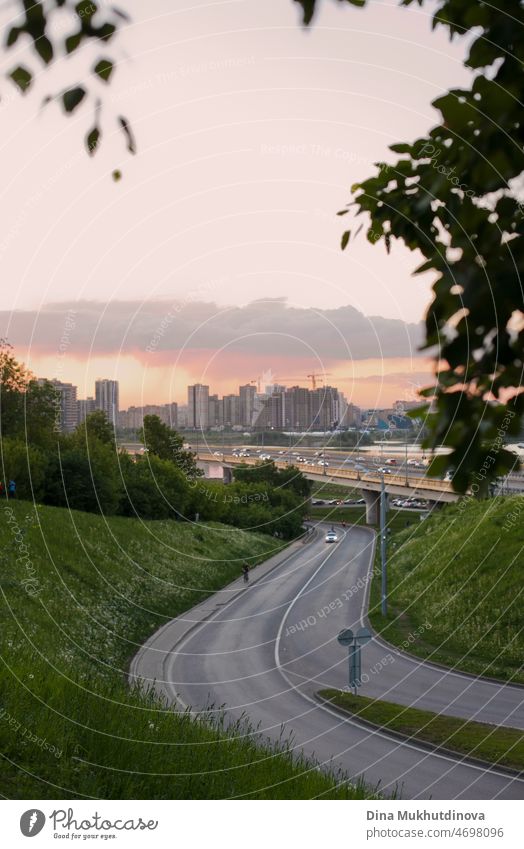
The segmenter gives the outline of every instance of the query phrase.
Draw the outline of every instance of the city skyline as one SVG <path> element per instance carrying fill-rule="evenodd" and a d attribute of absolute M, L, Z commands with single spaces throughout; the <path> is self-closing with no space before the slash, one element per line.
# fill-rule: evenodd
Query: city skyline
<path fill-rule="evenodd" d="M 8 336 L 21 357 L 36 374 L 49 374 L 75 382 L 81 394 L 91 394 L 90 386 L 103 372 L 119 382 L 123 404 L 185 402 L 186 386 L 193 383 L 212 384 L 221 395 L 234 391 L 237 385 L 259 380 L 265 374 L 272 374 L 278 383 L 305 383 L 311 373 L 325 374 L 342 389 L 351 401 L 368 406 L 385 406 L 399 397 L 412 398 L 414 391 L 432 383 L 433 363 L 418 351 L 422 336 L 420 324 L 364 315 L 349 305 L 332 310 L 309 310 L 294 306 L 285 299 L 259 299 L 244 307 L 219 308 L 216 304 L 189 300 L 185 302 L 147 301 L 138 313 L 132 303 L 115 303 L 94 309 L 87 304 L 53 305 L 38 312 L 20 311 L 9 317 Z"/>
<path fill-rule="evenodd" d="M 3 103 L 9 130 L 4 141 L 5 170 L 14 177 L 4 186 L 4 204 L 12 210 L 11 223 L 0 246 L 6 278 L 12 282 L 0 294 L 2 332 L 36 374 L 50 374 L 74 382 L 82 394 L 100 373 L 119 381 L 122 404 L 183 402 L 187 384 L 208 382 L 222 395 L 269 369 L 284 377 L 325 369 L 350 400 L 366 406 L 385 405 L 431 382 L 432 363 L 418 353 L 424 312 L 431 299 L 432 275 L 411 276 L 420 259 L 398 242 L 388 255 L 382 244 L 371 246 L 362 232 L 342 254 L 339 248 L 344 221 L 335 214 L 349 200 L 349 186 L 374 173 L 374 162 L 393 160 L 387 144 L 424 133 L 437 114 L 429 103 L 440 92 L 467 80 L 469 72 L 463 67 L 464 44 L 449 41 L 441 27 L 433 33 L 427 9 L 399 9 L 395 0 L 371 5 L 364 18 L 333 3 L 322 4 L 313 34 L 300 28 L 297 4 L 278 1 L 206 4 L 195 31 L 195 10 L 167 12 L 161 0 L 143 4 L 130 0 L 127 5 L 133 24 L 122 33 L 125 50 L 105 93 L 109 125 L 96 157 L 88 158 L 81 147 L 91 119 L 82 105 L 71 122 L 64 122 L 53 105 L 36 114 L 33 98 L 11 98 Z M 123 156 L 120 134 L 108 128 L 121 109 L 136 130 L 139 157 Z M 56 91 L 67 78 L 66 63 L 57 68 Z M 34 78 L 35 98 L 48 93 L 41 78 Z M 369 61 L 378 42 L 381 53 L 380 68 Z M 124 178 L 116 185 L 109 176 L 117 165 Z M 50 195 L 60 215 L 48 216 Z M 20 146 L 19 127 L 31 127 Z"/>
<path fill-rule="evenodd" d="M 56 390 L 55 431 L 70 432 L 83 423 L 89 414 L 101 409 L 116 429 L 135 431 L 142 427 L 145 416 L 153 415 L 172 428 L 182 430 L 251 430 L 328 431 L 366 427 L 407 427 L 405 413 L 417 406 L 419 402 L 399 398 L 389 407 L 361 407 L 347 400 L 344 394 L 338 387 L 328 384 L 319 384 L 320 375 L 310 373 L 311 387 L 295 385 L 287 386 L 274 382 L 262 388 L 260 381 L 238 386 L 238 392 L 220 396 L 216 393 L 210 393 L 210 385 L 194 384 L 187 386 L 187 405 L 174 402 L 134 405 L 119 409 L 119 381 L 103 378 L 96 379 L 94 395 L 78 398 L 78 387 L 72 383 L 50 378 L 36 378 L 39 385 L 49 384 Z"/>

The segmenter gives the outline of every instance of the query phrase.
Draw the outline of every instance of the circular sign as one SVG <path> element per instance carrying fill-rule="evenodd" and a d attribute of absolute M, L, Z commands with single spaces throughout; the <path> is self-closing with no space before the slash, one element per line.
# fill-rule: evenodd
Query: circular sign
<path fill-rule="evenodd" d="M 367 642 L 372 639 L 372 635 L 368 628 L 360 628 L 357 632 L 355 636 L 357 641 L 362 644 Z"/>
<path fill-rule="evenodd" d="M 340 644 L 346 646 L 352 644 L 354 637 L 352 629 L 344 629 L 338 634 L 337 639 Z"/>

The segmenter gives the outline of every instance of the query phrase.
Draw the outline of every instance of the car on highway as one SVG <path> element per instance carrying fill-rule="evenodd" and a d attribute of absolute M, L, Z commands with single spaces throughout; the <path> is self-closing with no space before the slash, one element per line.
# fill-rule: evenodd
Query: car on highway
<path fill-rule="evenodd" d="M 382 467 L 377 469 L 378 473 L 383 474 L 392 474 L 391 469 L 385 468 L 386 467 Z"/>
<path fill-rule="evenodd" d="M 388 458 L 385 462 L 386 465 L 397 465 L 397 460 L 393 458 Z"/>
<path fill-rule="evenodd" d="M 338 537 L 336 532 L 334 531 L 328 531 L 325 536 L 325 542 L 328 543 L 334 543 L 338 542 Z"/>

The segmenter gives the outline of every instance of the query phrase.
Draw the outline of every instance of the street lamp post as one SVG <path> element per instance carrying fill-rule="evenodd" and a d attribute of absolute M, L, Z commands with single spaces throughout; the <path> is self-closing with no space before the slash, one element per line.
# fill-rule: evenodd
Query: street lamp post
<path fill-rule="evenodd" d="M 384 474 L 382 473 L 381 481 L 380 504 L 380 531 L 381 553 L 381 613 L 385 618 L 387 615 L 387 562 L 386 539 L 386 494 L 385 489 Z"/>

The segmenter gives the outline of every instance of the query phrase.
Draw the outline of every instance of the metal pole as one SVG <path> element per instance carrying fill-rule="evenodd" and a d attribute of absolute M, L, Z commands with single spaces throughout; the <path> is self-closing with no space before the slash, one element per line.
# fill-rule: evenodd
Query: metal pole
<path fill-rule="evenodd" d="M 408 437 L 406 432 L 405 451 L 405 482 L 407 487 L 408 485 L 408 463 L 407 465 L 408 457 L 408 441 L 407 443 Z"/>
<path fill-rule="evenodd" d="M 356 656 L 357 646 L 355 640 L 348 646 L 349 670 L 349 683 L 350 689 L 352 686 L 355 697 L 357 694 L 356 671 Z"/>
<path fill-rule="evenodd" d="M 387 574 L 386 551 L 386 496 L 384 480 L 384 476 L 382 473 L 380 500 L 380 526 L 381 548 L 381 612 L 383 616 L 387 616 Z"/>

